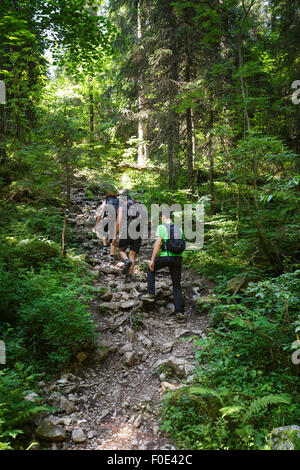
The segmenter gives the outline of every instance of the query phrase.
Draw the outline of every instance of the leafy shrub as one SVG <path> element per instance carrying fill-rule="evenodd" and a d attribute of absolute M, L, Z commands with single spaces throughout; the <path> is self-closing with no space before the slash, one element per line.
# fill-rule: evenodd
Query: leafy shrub
<path fill-rule="evenodd" d="M 207 338 L 196 340 L 197 377 L 195 383 L 167 396 L 164 403 L 162 428 L 169 433 L 181 447 L 197 449 L 260 449 L 265 447 L 268 434 L 275 427 L 298 423 L 300 417 L 298 387 L 298 368 L 291 362 L 292 346 L 295 339 L 295 327 L 298 328 L 300 301 L 298 294 L 300 287 L 300 270 L 293 273 L 286 273 L 276 278 L 249 284 L 247 290 L 242 294 L 233 296 L 221 294 L 217 296 L 219 303 L 212 308 L 210 315 L 213 319 L 214 330 L 208 330 Z"/>
<path fill-rule="evenodd" d="M 0 449 L 6 450 L 11 448 L 11 440 L 23 433 L 22 428 L 29 418 L 37 413 L 44 411 L 49 411 L 49 407 L 24 399 L 24 397 L 34 390 L 38 376 L 37 374 L 33 374 L 31 368 L 26 368 L 20 363 L 16 363 L 14 369 L 6 369 L 0 370 Z"/>
<path fill-rule="evenodd" d="M 32 267 L 34 268 L 39 267 L 60 255 L 59 248 L 57 245 L 50 241 L 43 239 L 33 238 L 35 239 L 28 239 L 22 240 L 11 250 L 7 254 L 7 263 L 11 264 L 15 267 L 28 269 Z"/>
<path fill-rule="evenodd" d="M 88 312 L 87 301 L 89 297 L 82 286 L 83 281 L 82 277 L 78 277 L 74 274 L 56 273 L 48 269 L 44 269 L 38 274 L 24 273 L 13 291 L 11 291 L 0 311 L 14 311 L 12 328 L 6 328 L 4 334 L 4 340 L 9 342 L 11 346 L 8 358 L 12 361 L 22 353 L 24 361 L 34 361 L 44 364 L 48 363 L 53 365 L 62 364 L 69 361 L 74 354 L 81 348 L 87 346 L 93 342 L 94 334 L 93 320 Z M 10 281 L 6 274 L 1 272 L 7 286 Z"/>
<path fill-rule="evenodd" d="M 185 387 L 175 392 L 170 392 L 166 398 L 163 409 L 163 424 L 161 428 L 175 438 L 180 447 L 199 450 L 208 449 L 245 449 L 256 448 L 263 445 L 268 429 L 254 429 L 260 426 L 263 427 L 266 415 L 270 408 L 290 403 L 290 397 L 285 394 L 271 394 L 244 403 L 238 395 L 232 396 L 229 391 L 216 390 L 198 386 Z"/>

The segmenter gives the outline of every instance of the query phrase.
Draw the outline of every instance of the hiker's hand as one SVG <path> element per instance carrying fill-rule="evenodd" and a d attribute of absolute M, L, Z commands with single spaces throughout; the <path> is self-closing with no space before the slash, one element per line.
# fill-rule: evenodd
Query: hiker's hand
<path fill-rule="evenodd" d="M 116 238 L 114 238 L 111 243 L 112 243 L 113 246 L 116 246 L 117 241 Z"/>
<path fill-rule="evenodd" d="M 153 272 L 154 270 L 154 261 L 151 261 L 149 267 L 150 271 Z"/>

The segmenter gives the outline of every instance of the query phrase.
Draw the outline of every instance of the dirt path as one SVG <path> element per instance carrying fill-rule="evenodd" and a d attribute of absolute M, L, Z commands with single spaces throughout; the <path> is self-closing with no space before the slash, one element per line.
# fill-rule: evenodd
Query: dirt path
<path fill-rule="evenodd" d="M 208 324 L 208 318 L 196 313 L 195 300 L 210 290 L 211 284 L 186 268 L 183 273 L 183 283 L 188 319 L 184 324 L 179 323 L 172 314 L 173 308 L 171 282 L 168 271 L 160 271 L 157 276 L 157 289 L 161 292 L 154 304 L 143 304 L 140 299 L 141 294 L 146 292 L 146 273 L 141 268 L 151 256 L 152 248 L 148 243 L 143 243 L 134 274 L 134 282 L 126 285 L 121 270 L 124 263 L 109 264 L 108 258 L 101 255 L 101 242 L 97 239 L 92 240 L 88 235 L 94 226 L 95 212 L 99 202 L 85 199 L 83 189 L 78 189 L 72 193 L 73 210 L 76 211 L 71 220 L 73 228 L 81 239 L 85 250 L 88 254 L 92 272 L 97 275 L 94 285 L 95 291 L 100 293 L 93 301 L 91 306 L 99 335 L 99 347 L 92 358 L 81 356 L 82 364 L 69 374 L 65 374 L 50 388 L 52 403 L 61 406 L 62 411 L 47 419 L 56 425 L 64 426 L 66 437 L 62 442 L 52 444 L 52 448 L 73 449 L 115 450 L 148 449 L 174 449 L 171 442 L 159 430 L 159 415 L 162 394 L 169 388 L 191 380 L 193 375 L 195 346 L 193 337 L 202 335 Z M 101 299 L 106 289 L 105 302 Z"/>

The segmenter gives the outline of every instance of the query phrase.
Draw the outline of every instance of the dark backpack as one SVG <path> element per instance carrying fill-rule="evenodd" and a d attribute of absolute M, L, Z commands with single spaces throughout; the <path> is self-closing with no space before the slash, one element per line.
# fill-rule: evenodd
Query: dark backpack
<path fill-rule="evenodd" d="M 182 233 L 178 226 L 174 224 L 165 224 L 166 228 L 170 227 L 170 238 L 166 241 L 163 242 L 162 251 L 166 251 L 176 255 L 182 254 L 186 247 L 186 244 L 182 237 Z"/>
<path fill-rule="evenodd" d="M 117 212 L 119 208 L 119 200 L 116 198 L 110 196 L 110 197 L 107 198 L 105 202 L 106 202 L 106 205 L 114 206 L 113 207 L 117 216 Z M 105 210 L 103 216 L 106 217 L 111 214 L 110 213 L 110 212 Z"/>
<path fill-rule="evenodd" d="M 134 204 L 140 204 L 136 201 L 133 201 L 130 196 L 127 196 L 127 200 L 126 213 L 128 223 L 137 218 L 140 216 L 140 212 L 137 210 L 130 210 L 132 206 L 136 205 Z"/>

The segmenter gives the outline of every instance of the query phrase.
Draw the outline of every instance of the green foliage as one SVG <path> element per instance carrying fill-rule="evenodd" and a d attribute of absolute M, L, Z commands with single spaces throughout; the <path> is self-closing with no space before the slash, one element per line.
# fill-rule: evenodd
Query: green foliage
<path fill-rule="evenodd" d="M 143 314 L 139 312 L 136 313 L 136 314 L 130 317 L 130 319 L 131 325 L 134 330 L 138 330 L 142 329 L 145 325 L 144 324 L 143 318 Z"/>
<path fill-rule="evenodd" d="M 40 399 L 33 401 L 25 400 L 24 397 L 35 390 L 38 375 L 32 373 L 32 368 L 26 368 L 20 363 L 16 363 L 14 369 L 6 369 L 0 370 L 0 395 L 1 399 L 0 404 L 0 450 L 6 450 L 11 449 L 11 441 L 19 435 L 23 433 L 22 428 L 29 418 L 41 412 L 50 411 L 49 407 L 39 404 Z"/>
<path fill-rule="evenodd" d="M 21 277 L 16 284 L 3 269 L 0 273 L 1 283 L 6 290 L 6 295 L 0 305 L 1 317 L 11 324 L 3 330 L 2 336 L 10 345 L 8 356 L 9 361 L 20 360 L 48 364 L 62 364 L 67 362 L 82 348 L 90 347 L 93 343 L 94 334 L 92 318 L 88 312 L 86 303 L 89 297 L 82 286 L 82 276 L 78 276 L 74 273 L 58 272 L 43 268 L 39 274 L 35 274 L 28 272 L 23 272 Z M 84 300 L 80 297 L 84 296 Z"/>
<path fill-rule="evenodd" d="M 197 449 L 263 449 L 272 428 L 297 423 L 299 419 L 299 397 L 297 393 L 298 367 L 291 362 L 292 346 L 295 338 L 294 325 L 298 322 L 300 277 L 299 270 L 292 273 L 286 273 L 276 278 L 249 284 L 245 293 L 232 296 L 225 293 L 217 295 L 218 304 L 212 307 L 210 315 L 214 320 L 214 330 L 209 330 L 206 339 L 196 340 L 197 347 L 196 358 L 198 363 L 197 378 L 195 383 L 167 396 L 164 402 L 162 428 L 170 434 L 181 447 Z"/>
<path fill-rule="evenodd" d="M 15 268 L 23 268 L 27 269 L 40 267 L 44 264 L 53 259 L 59 257 L 59 247 L 52 242 L 36 238 L 32 239 L 22 240 L 19 242 L 7 252 L 7 256 L 3 251 L 3 260 L 6 266 L 9 266 L 10 269 Z"/>

